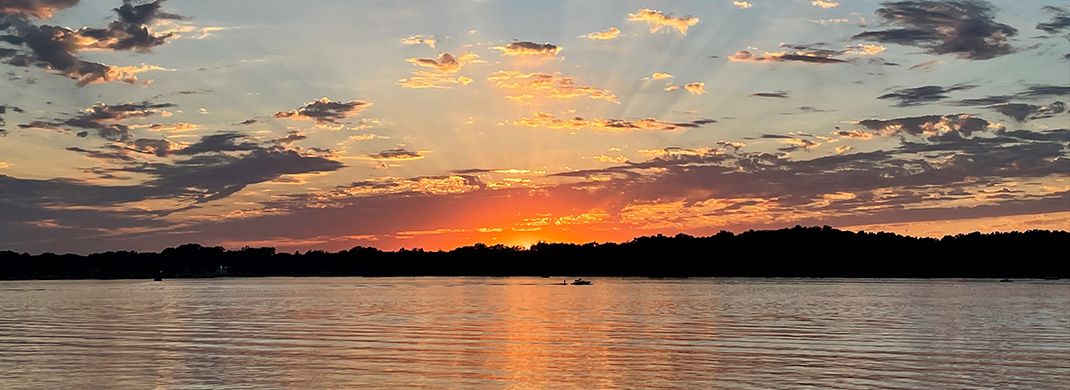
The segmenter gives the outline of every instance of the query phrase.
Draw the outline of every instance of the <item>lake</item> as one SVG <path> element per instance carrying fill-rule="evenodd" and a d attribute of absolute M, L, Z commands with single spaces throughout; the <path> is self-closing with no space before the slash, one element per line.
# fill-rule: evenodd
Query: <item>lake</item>
<path fill-rule="evenodd" d="M 341 388 L 778 388 L 1065 388 L 1070 380 L 1070 284 L 1065 281 L 836 280 L 596 278 L 592 286 L 560 286 L 561 278 L 230 278 L 218 279 L 147 281 L 0 281 L 0 388 Z"/>

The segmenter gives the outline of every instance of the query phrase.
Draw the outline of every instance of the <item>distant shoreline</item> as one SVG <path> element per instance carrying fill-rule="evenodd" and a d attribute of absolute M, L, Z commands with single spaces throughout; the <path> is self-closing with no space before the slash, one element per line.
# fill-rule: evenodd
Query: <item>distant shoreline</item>
<path fill-rule="evenodd" d="M 958 280 L 971 282 L 986 281 L 996 284 L 1007 278 L 1009 282 L 1059 282 L 1070 283 L 1070 277 L 1040 278 L 959 277 L 808 277 L 774 276 L 759 277 L 753 276 L 681 276 L 675 277 L 614 275 L 555 275 L 548 278 L 548 282 L 534 285 L 562 285 L 560 280 L 564 279 L 569 281 L 579 278 L 589 279 L 594 278 L 660 280 L 723 280 L 740 281 L 749 280 L 786 281 L 844 281 L 848 282 L 879 281 L 953 281 Z M 175 276 L 164 280 L 207 280 L 264 279 L 279 278 L 308 279 L 316 278 L 331 279 L 335 278 L 390 279 L 408 279 L 419 278 L 438 279 L 461 278 L 501 279 L 516 278 L 531 278 L 544 279 L 540 276 L 524 275 L 500 275 L 496 276 L 482 275 L 260 275 L 256 276 Z M 32 278 L 30 279 L 0 279 L 0 283 L 9 282 L 38 281 L 151 281 L 151 278 Z"/>
<path fill-rule="evenodd" d="M 478 244 L 446 251 L 402 250 L 389 252 L 363 246 L 337 252 L 278 253 L 274 248 L 244 248 L 236 250 L 188 244 L 154 253 L 121 251 L 84 255 L 28 254 L 0 250 L 0 280 L 106 280 L 163 278 L 351 276 L 376 277 L 470 277 L 551 276 L 678 278 L 703 277 L 732 278 L 1029 279 L 1070 279 L 1070 232 L 1037 230 L 1022 232 L 960 234 L 939 239 L 910 237 L 889 233 L 848 232 L 826 227 L 798 227 L 787 229 L 734 233 L 724 232 L 702 238 L 685 235 L 640 237 L 624 243 L 582 244 L 540 243 L 527 248 Z"/>

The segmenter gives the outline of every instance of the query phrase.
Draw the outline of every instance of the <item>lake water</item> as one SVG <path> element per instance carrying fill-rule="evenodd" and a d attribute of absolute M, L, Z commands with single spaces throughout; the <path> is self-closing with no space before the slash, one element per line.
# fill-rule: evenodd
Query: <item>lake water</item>
<path fill-rule="evenodd" d="M 549 285 L 559 278 L 265 278 L 149 281 L 36 281 L 0 282 L 0 388 L 338 388 L 778 388 L 1066 388 L 1070 380 L 1070 285 L 1064 281 L 884 281 L 687 279 L 671 280 L 597 278 L 592 286 Z"/>

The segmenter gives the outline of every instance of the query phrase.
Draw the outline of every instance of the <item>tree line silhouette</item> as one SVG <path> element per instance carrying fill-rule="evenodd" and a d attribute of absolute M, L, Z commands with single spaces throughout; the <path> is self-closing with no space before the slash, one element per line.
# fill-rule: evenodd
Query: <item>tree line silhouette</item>
<path fill-rule="evenodd" d="M 934 238 L 920 238 L 888 233 L 849 232 L 826 227 L 796 227 L 787 229 L 744 232 L 737 234 L 725 231 L 701 238 L 687 235 L 639 237 L 625 243 L 539 243 L 527 248 L 498 245 L 475 244 L 446 251 L 426 251 L 421 249 L 386 251 L 360 246 L 334 253 L 317 250 L 281 254 L 273 248 L 243 248 L 236 250 L 187 244 L 157 252 L 114 251 L 87 255 L 45 253 L 36 255 L 0 250 L 0 279 L 77 279 L 292 276 L 568 276 L 723 277 L 868 277 L 895 278 L 1070 278 L 1070 232 L 1038 230 L 1020 232 L 974 233 Z"/>

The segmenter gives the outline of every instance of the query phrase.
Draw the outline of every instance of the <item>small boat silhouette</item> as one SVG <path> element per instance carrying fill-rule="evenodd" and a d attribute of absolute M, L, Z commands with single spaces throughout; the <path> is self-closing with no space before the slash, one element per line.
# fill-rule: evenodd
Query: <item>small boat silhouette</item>
<path fill-rule="evenodd" d="M 580 279 L 576 279 L 570 284 L 573 285 L 591 285 L 592 283 L 593 282 L 586 280 L 581 279 L 583 278 L 578 278 Z"/>
<path fill-rule="evenodd" d="M 1009 279 L 1001 279 L 1000 282 L 1013 282 L 1013 280 Z"/>
<path fill-rule="evenodd" d="M 161 276 L 157 276 L 155 277 L 154 277 L 153 281 L 158 282 L 163 281 L 162 277 Z"/>

